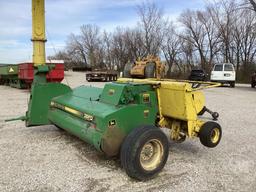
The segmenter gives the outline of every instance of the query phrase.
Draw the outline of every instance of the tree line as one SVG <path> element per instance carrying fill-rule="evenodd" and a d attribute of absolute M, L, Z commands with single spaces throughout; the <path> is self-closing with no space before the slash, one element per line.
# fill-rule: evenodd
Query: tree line
<path fill-rule="evenodd" d="M 165 17 L 164 11 L 155 4 L 147 0 L 136 8 L 139 19 L 137 27 L 118 27 L 112 32 L 101 30 L 99 26 L 90 24 L 82 25 L 79 34 L 70 34 L 67 40 L 66 48 L 50 58 L 60 59 L 64 59 L 68 66 L 87 66 L 85 67 L 112 69 L 117 68 L 118 71 L 122 71 L 126 62 L 132 62 L 139 58 L 149 55 L 158 55 L 163 58 L 168 66 L 168 77 L 182 77 L 188 73 L 192 68 L 203 68 L 208 74 L 215 63 L 234 63 L 238 74 L 239 80 L 245 81 L 249 79 L 249 74 L 256 68 L 255 64 L 256 46 L 256 5 L 254 0 L 223 0 L 212 3 L 208 3 L 202 10 L 193 10 L 187 9 L 182 12 L 177 21 L 172 21 Z"/>

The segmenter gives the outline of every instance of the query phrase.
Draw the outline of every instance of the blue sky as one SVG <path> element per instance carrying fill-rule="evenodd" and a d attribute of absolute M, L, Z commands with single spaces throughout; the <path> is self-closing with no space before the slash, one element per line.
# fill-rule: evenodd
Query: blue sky
<path fill-rule="evenodd" d="M 138 17 L 136 11 L 136 5 L 142 4 L 143 0 L 46 0 L 46 16 L 47 40 L 46 48 L 47 56 L 54 54 L 55 52 L 64 48 L 67 37 L 71 32 L 78 34 L 82 24 L 96 24 L 107 31 L 111 31 L 118 26 L 135 26 L 138 20 Z M 32 59 L 32 45 L 30 40 L 31 36 L 31 0 L 0 0 L 0 63 L 15 63 Z M 163 8 L 165 16 L 170 18 L 171 20 L 175 20 L 184 9 L 199 9 L 203 8 L 206 2 L 210 2 L 210 0 L 152 0 L 161 8 Z"/>

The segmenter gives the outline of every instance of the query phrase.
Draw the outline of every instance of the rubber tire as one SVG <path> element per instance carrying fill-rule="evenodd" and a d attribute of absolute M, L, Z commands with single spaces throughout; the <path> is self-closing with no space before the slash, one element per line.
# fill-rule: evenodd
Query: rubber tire
<path fill-rule="evenodd" d="M 235 82 L 230 82 L 230 86 L 231 88 L 235 88 Z"/>
<path fill-rule="evenodd" d="M 251 88 L 255 88 L 256 83 L 251 82 L 253 83 L 251 83 Z"/>
<path fill-rule="evenodd" d="M 167 136 L 158 128 L 154 126 L 143 126 L 135 129 L 126 137 L 121 147 L 120 157 L 122 166 L 125 170 L 128 175 L 133 178 L 138 180 L 143 181 L 150 179 L 160 172 L 163 168 L 165 165 L 168 158 L 169 152 L 169 142 Z M 164 152 L 163 157 L 161 162 L 157 168 L 151 171 L 148 171 L 144 169 L 143 168 L 140 164 L 140 152 L 145 143 L 152 139 L 158 139 L 162 144 L 164 149 L 163 150 Z"/>
<path fill-rule="evenodd" d="M 155 63 L 148 63 L 145 68 L 144 75 L 145 73 L 145 78 L 155 78 L 156 76 L 156 67 Z"/>
<path fill-rule="evenodd" d="M 131 78 L 131 76 L 130 72 L 132 68 L 132 64 L 130 63 L 129 63 L 125 64 L 125 65 L 123 73 L 123 77 L 126 78 Z"/>
<path fill-rule="evenodd" d="M 212 148 L 216 147 L 219 143 L 222 137 L 222 131 L 221 127 L 218 123 L 209 121 L 204 124 L 203 125 L 200 130 L 199 134 L 199 138 L 201 143 L 202 144 L 207 147 Z M 214 143 L 211 140 L 211 134 L 214 128 L 218 128 L 220 132 L 220 134 L 218 142 Z"/>

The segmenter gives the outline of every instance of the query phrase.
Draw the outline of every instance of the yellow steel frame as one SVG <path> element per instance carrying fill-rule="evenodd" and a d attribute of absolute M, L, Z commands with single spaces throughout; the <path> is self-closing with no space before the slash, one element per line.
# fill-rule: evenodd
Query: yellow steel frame
<path fill-rule="evenodd" d="M 46 61 L 45 50 L 45 44 L 46 40 L 45 29 L 45 1 L 43 0 L 32 0 L 32 32 L 33 52 L 33 60 L 34 66 L 36 66 L 45 65 Z"/>
<path fill-rule="evenodd" d="M 198 119 L 198 113 L 202 110 L 205 105 L 205 98 L 203 94 L 200 90 L 219 86 L 220 84 L 216 83 L 206 82 L 197 82 L 205 85 L 201 88 L 192 88 L 190 81 L 181 81 L 165 79 L 166 80 L 148 79 L 137 79 L 121 78 L 117 81 L 126 83 L 128 82 L 143 83 L 152 84 L 156 88 L 158 100 L 159 115 L 159 119 L 158 125 L 161 127 L 171 128 L 171 138 L 174 140 L 179 140 L 181 131 L 190 137 L 198 136 L 200 129 L 204 123 L 202 120 Z"/>

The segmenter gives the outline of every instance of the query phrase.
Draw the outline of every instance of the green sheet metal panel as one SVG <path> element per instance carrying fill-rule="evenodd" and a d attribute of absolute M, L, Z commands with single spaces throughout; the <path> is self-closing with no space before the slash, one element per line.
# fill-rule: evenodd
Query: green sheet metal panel
<path fill-rule="evenodd" d="M 48 111 L 49 113 L 51 99 L 60 95 L 67 94 L 65 93 L 71 92 L 71 88 L 63 84 L 57 83 L 34 83 L 32 86 L 28 110 L 26 113 L 26 126 L 37 126 L 42 125 L 51 124 L 48 118 Z"/>
<path fill-rule="evenodd" d="M 104 117 L 105 115 L 114 111 L 115 107 L 112 105 L 108 105 L 104 103 L 98 102 L 101 94 L 102 92 L 102 88 L 90 87 L 86 86 L 82 86 L 75 89 L 71 92 L 67 94 L 52 99 L 52 101 L 62 105 L 76 110 L 81 112 L 100 117 Z"/>
<path fill-rule="evenodd" d="M 88 122 L 76 117 L 75 117 L 71 114 L 65 112 L 59 109 L 51 109 L 49 112 L 48 117 L 51 122 L 61 128 L 76 136 L 82 140 L 96 147 L 96 149 L 100 151 L 100 140 L 103 134 L 96 129 L 95 128 L 94 123 Z"/>
<path fill-rule="evenodd" d="M 114 105 L 118 105 L 127 104 L 133 102 L 139 102 L 139 94 L 147 91 L 152 90 L 152 89 L 151 85 L 142 84 L 134 83 L 125 84 L 121 83 L 108 83 L 110 84 L 106 84 L 104 88 L 100 98 L 100 102 L 101 102 Z"/>
<path fill-rule="evenodd" d="M 75 135 L 81 139 L 95 146 L 98 150 L 103 152 L 110 156 L 117 155 L 124 138 L 130 131 L 142 125 L 154 125 L 158 114 L 158 106 L 156 93 L 151 86 L 147 85 L 123 84 L 112 83 L 106 85 L 104 89 L 92 87 L 87 87 L 83 86 L 73 90 L 72 92 L 66 94 L 52 99 L 53 106 L 50 109 L 48 115 L 49 121 Z M 103 92 L 110 89 L 117 90 L 115 98 L 108 98 L 108 104 L 104 98 Z M 116 101 L 121 101 L 124 97 L 130 103 L 121 104 Z M 91 120 L 86 120 L 85 115 L 92 116 Z M 143 96 L 147 95 L 150 99 L 145 100 Z"/>
<path fill-rule="evenodd" d="M 110 84 L 106 84 L 103 90 L 100 100 L 101 102 L 109 104 L 116 105 L 120 104 L 121 101 L 125 95 L 124 96 L 124 91 L 126 87 L 126 85 L 124 84 L 116 84 L 112 83 Z"/>
<path fill-rule="evenodd" d="M 72 94 L 73 96 L 80 97 L 86 99 L 96 100 L 100 98 L 99 97 L 102 92 L 102 88 L 93 87 L 89 86 L 80 86 L 80 87 L 73 89 Z"/>

